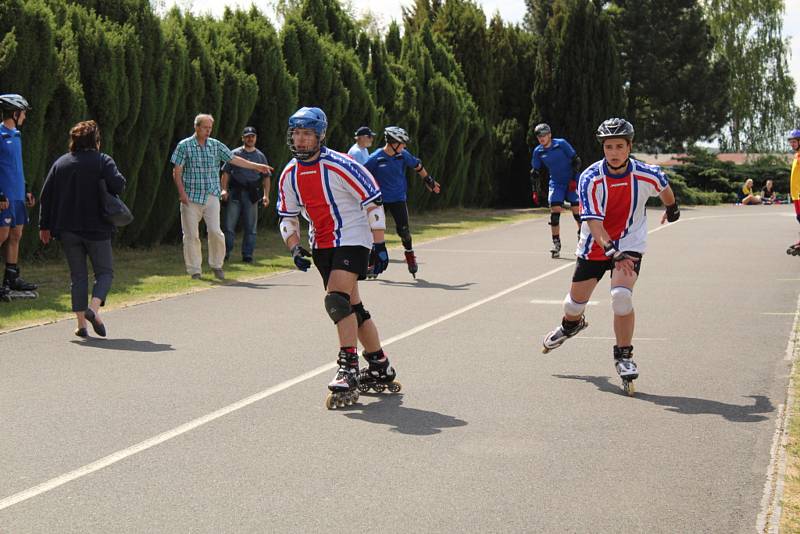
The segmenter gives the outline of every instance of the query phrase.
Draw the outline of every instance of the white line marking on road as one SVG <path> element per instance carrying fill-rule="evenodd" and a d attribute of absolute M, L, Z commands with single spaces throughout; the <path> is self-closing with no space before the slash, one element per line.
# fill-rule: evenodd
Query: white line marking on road
<path fill-rule="evenodd" d="M 511 254 L 534 255 L 543 255 L 546 254 L 540 251 L 526 250 L 485 250 L 475 249 L 471 250 L 467 249 L 451 249 L 427 248 L 422 245 L 417 247 L 417 250 L 428 252 L 455 253 L 480 254 L 496 254 L 500 255 Z"/>
<path fill-rule="evenodd" d="M 88 475 L 135 455 L 241 409 L 335 368 L 337 363 L 329 363 L 290 379 L 215 411 L 114 453 L 64 474 L 0 500 L 0 511 L 57 488 L 69 482 Z M 517 290 L 568 268 L 574 268 L 574 264 L 569 262 L 535 277 L 522 282 L 497 293 L 434 319 L 384 341 L 382 345 L 387 346 L 504 296 Z M 647 232 L 652 233 L 676 223 L 672 223 Z"/>
<path fill-rule="evenodd" d="M 529 302 L 532 304 L 540 304 L 561 305 L 564 303 L 564 299 L 558 300 L 546 300 L 534 299 Z M 592 306 L 598 305 L 599 301 L 594 301 L 590 300 L 585 304 Z"/>
<path fill-rule="evenodd" d="M 800 281 L 800 278 L 780 278 L 776 280 L 779 281 Z"/>
<path fill-rule="evenodd" d="M 616 337 L 588 336 L 576 336 L 575 339 L 596 340 L 616 340 Z M 638 337 L 634 337 L 632 341 L 667 341 L 667 338 L 656 338 Z"/>
<path fill-rule="evenodd" d="M 783 360 L 792 362 L 790 369 L 786 403 L 779 405 L 776 420 L 776 427 L 770 452 L 770 458 L 761 503 L 761 510 L 757 518 L 756 528 L 759 533 L 775 533 L 779 532 L 786 465 L 786 449 L 788 441 L 788 423 L 792 414 L 792 407 L 794 403 L 794 376 L 798 358 L 800 354 L 800 339 L 798 339 L 798 324 L 800 324 L 800 295 L 798 295 L 795 316 L 787 344 L 786 354 Z"/>

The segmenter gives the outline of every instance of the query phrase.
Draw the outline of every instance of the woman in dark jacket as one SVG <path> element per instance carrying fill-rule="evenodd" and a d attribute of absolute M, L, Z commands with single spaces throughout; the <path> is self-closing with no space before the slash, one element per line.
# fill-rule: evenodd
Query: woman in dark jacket
<path fill-rule="evenodd" d="M 99 315 L 99 307 L 103 305 L 110 289 L 113 276 L 113 263 L 111 241 L 115 228 L 102 217 L 99 180 L 104 180 L 108 191 L 113 194 L 120 194 L 127 183 L 112 158 L 100 152 L 100 131 L 95 121 L 83 121 L 75 125 L 70 131 L 69 152 L 58 159 L 52 166 L 45 181 L 40 197 L 40 239 L 46 245 L 52 238 L 60 240 L 70 269 L 72 310 L 76 313 L 78 325 L 75 335 L 82 337 L 87 337 L 87 321 L 92 324 L 95 334 L 106 336 L 105 326 Z M 87 308 L 88 280 L 87 255 L 91 261 L 95 277 L 91 301 Z"/>

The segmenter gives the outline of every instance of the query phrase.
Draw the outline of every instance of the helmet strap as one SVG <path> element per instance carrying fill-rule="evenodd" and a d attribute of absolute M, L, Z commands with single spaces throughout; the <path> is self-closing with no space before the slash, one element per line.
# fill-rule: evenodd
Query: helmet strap
<path fill-rule="evenodd" d="M 396 155 L 400 153 L 399 149 L 397 148 L 403 143 L 396 143 L 388 142 L 387 145 L 393 149 L 391 150 L 395 153 L 393 154 Z"/>
<path fill-rule="evenodd" d="M 630 159 L 631 158 L 626 158 L 623 163 L 619 166 L 616 167 L 612 166 L 606 159 L 606 165 L 607 163 L 609 169 L 615 174 L 617 174 L 617 171 L 625 169 L 629 165 Z"/>

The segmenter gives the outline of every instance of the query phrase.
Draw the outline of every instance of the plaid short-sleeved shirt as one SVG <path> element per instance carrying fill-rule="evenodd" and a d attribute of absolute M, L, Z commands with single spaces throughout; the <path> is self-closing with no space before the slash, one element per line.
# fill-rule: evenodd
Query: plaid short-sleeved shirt
<path fill-rule="evenodd" d="M 233 155 L 230 149 L 221 142 L 211 137 L 207 139 L 205 146 L 201 146 L 194 135 L 179 142 L 171 158 L 171 164 L 183 166 L 182 180 L 187 194 L 192 203 L 205 204 L 209 195 L 220 196 L 220 170 L 221 164 L 230 161 Z"/>

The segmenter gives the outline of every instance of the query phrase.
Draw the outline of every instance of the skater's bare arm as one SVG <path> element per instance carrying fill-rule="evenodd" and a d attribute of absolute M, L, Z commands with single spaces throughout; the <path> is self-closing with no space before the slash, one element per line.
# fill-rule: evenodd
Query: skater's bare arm
<path fill-rule="evenodd" d="M 680 213 L 674 193 L 671 188 L 668 186 L 659 193 L 659 197 L 666 208 L 661 220 L 661 224 L 668 222 L 674 222 L 678 220 Z"/>
<path fill-rule="evenodd" d="M 591 232 L 593 238 L 601 247 L 606 248 L 609 243 L 611 243 L 611 239 L 605 229 L 603 225 L 603 221 L 595 219 L 587 219 L 586 221 L 588 225 Z"/>

